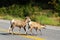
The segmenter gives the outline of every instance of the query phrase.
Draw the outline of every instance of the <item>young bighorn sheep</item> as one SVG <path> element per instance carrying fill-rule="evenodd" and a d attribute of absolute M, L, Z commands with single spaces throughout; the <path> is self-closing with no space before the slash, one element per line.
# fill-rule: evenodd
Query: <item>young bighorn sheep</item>
<path fill-rule="evenodd" d="M 26 28 L 25 28 L 27 24 L 28 26 L 28 22 L 30 21 L 30 19 L 26 17 L 25 20 L 14 20 L 14 19 L 10 21 L 11 26 L 9 28 L 9 34 L 11 30 L 12 34 L 13 34 L 13 31 L 14 27 L 19 27 L 20 29 L 23 28 L 24 28 L 24 29 L 26 33 Z M 21 30 L 19 30 L 19 31 L 20 31 Z"/>
<path fill-rule="evenodd" d="M 32 32 L 33 27 L 37 32 L 38 29 L 41 33 L 41 29 L 45 29 L 46 26 L 37 22 L 30 21 L 28 24 L 29 24 L 28 28 L 32 34 Z M 26 32 L 27 32 L 27 31 L 26 30 Z"/>
<path fill-rule="evenodd" d="M 30 23 L 29 21 L 29 29 L 32 34 L 32 30 L 33 28 L 37 31 L 38 29 L 41 33 L 41 29 L 45 29 L 46 26 L 36 22 L 31 21 Z"/>

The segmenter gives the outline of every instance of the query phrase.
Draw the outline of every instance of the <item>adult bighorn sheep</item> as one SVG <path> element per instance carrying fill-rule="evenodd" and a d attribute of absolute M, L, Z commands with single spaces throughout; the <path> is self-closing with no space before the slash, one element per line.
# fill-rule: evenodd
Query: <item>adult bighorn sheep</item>
<path fill-rule="evenodd" d="M 11 31 L 13 35 L 13 32 L 14 27 L 19 27 L 20 29 L 19 28 L 19 32 L 21 28 L 24 28 L 24 29 L 26 33 L 26 27 L 25 29 L 26 25 L 28 25 L 28 22 L 30 22 L 30 20 L 27 16 L 25 19 L 26 20 L 14 20 L 14 19 L 10 21 L 11 26 L 9 28 L 9 33 L 11 33 Z"/>

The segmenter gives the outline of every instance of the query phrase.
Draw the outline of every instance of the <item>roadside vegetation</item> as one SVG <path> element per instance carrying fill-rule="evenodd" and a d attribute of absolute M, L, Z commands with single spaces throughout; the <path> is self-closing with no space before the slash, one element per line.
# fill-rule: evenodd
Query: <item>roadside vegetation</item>
<path fill-rule="evenodd" d="M 8 19 L 6 20 L 17 19 L 22 20 L 27 16 L 28 16 L 33 20 L 31 21 L 35 21 L 43 24 L 52 25 L 60 26 L 60 1 L 58 0 L 49 0 L 51 1 L 45 0 L 46 1 L 38 0 L 39 1 L 35 0 L 36 1 L 28 0 L 2 0 L 4 1 L 0 0 L 0 19 Z"/>

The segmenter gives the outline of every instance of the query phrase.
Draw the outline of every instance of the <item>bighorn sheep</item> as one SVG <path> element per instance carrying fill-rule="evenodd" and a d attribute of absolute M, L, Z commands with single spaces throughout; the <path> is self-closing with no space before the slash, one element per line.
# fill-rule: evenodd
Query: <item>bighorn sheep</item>
<path fill-rule="evenodd" d="M 10 21 L 11 26 L 9 28 L 9 34 L 11 30 L 13 35 L 13 31 L 14 27 L 19 27 L 20 29 L 23 28 L 24 28 L 24 29 L 26 33 L 26 28 L 25 28 L 27 24 L 28 26 L 28 22 L 31 20 L 27 18 L 29 17 L 26 17 L 25 20 L 14 20 L 14 19 Z"/>
<path fill-rule="evenodd" d="M 38 29 L 41 33 L 41 29 L 45 29 L 46 26 L 44 24 L 40 24 L 40 23 L 29 20 L 31 21 L 27 24 L 29 24 L 28 28 L 32 34 L 32 31 L 33 27 L 37 32 Z M 26 32 L 27 32 L 27 31 L 26 30 Z"/>

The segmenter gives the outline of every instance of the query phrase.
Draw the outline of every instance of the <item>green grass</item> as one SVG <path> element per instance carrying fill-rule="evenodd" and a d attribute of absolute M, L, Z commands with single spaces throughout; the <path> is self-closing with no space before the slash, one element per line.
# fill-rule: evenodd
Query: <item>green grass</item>
<path fill-rule="evenodd" d="M 53 25 L 60 25 L 59 21 L 58 21 L 51 17 L 52 18 L 45 16 L 36 16 L 36 21 L 42 23 L 42 24 Z"/>
<path fill-rule="evenodd" d="M 9 20 L 14 19 L 23 20 L 23 18 L 13 16 L 9 15 L 5 15 L 1 16 L 0 14 L 0 19 L 2 19 L 6 20 L 4 19 Z"/>

